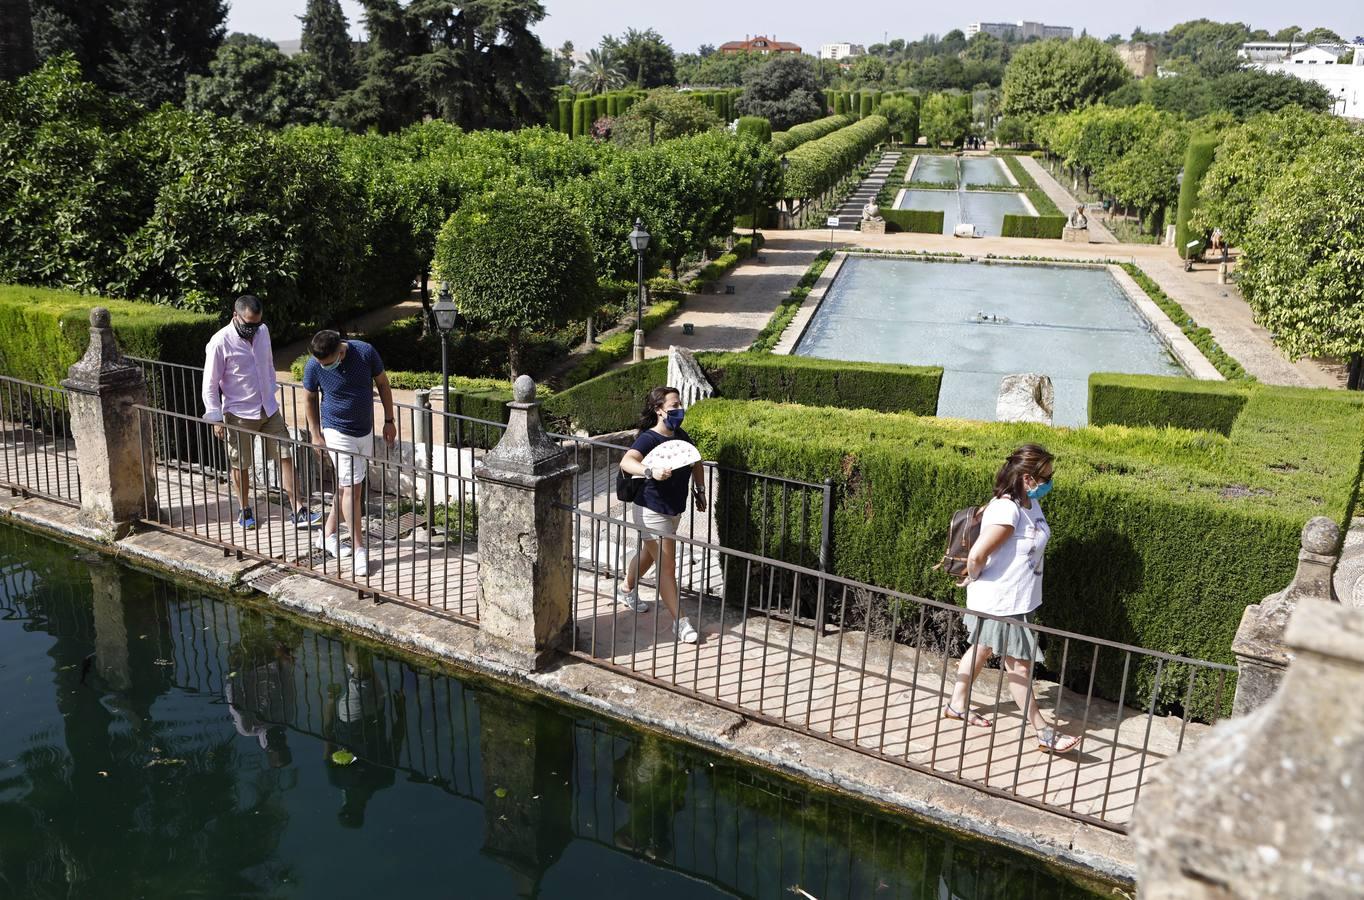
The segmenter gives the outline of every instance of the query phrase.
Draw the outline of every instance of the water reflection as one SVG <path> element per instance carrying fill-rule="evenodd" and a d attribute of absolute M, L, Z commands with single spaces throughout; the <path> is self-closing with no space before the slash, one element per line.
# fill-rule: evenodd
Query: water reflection
<path fill-rule="evenodd" d="M 650 735 L 552 707 L 477 681 L 457 679 L 239 604 L 224 602 L 10 530 L 0 529 L 0 811 L 0 897 L 362 896 L 413 892 L 460 897 L 702 896 L 813 897 L 1009 898 L 1093 896 L 1027 859 L 946 835 Z"/>

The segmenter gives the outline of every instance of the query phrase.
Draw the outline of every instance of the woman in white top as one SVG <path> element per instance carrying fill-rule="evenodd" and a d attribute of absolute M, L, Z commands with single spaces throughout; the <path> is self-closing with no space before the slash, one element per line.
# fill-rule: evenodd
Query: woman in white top
<path fill-rule="evenodd" d="M 969 709 L 969 689 L 992 655 L 1001 655 L 1010 693 L 1036 732 L 1039 750 L 1065 754 L 1077 746 L 1080 738 L 1059 733 L 1043 719 L 1032 690 L 1032 666 L 1043 659 L 1037 644 L 1037 632 L 1025 627 L 1042 601 L 1043 558 L 1051 531 L 1038 501 L 1051 490 L 1054 457 L 1036 444 L 1026 444 L 1013 451 L 997 474 L 993 498 L 983 511 L 980 535 L 968 554 L 966 578 L 960 583 L 967 587 L 967 610 L 1002 617 L 994 619 L 968 614 L 963 616 L 971 649 L 961 659 L 952 696 L 943 710 L 944 717 L 965 721 L 974 726 L 989 727 L 991 720 Z"/>

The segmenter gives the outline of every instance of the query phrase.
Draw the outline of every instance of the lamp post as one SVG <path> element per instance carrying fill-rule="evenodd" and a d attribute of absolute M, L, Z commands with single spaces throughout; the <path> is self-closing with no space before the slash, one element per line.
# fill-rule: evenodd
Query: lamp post
<path fill-rule="evenodd" d="M 755 180 L 752 227 L 752 236 L 756 238 L 758 227 L 758 215 L 760 196 L 765 183 L 763 173 L 759 172 Z"/>
<path fill-rule="evenodd" d="M 448 282 L 442 282 L 437 301 L 432 308 L 432 314 L 441 337 L 442 359 L 442 382 L 443 386 L 442 403 L 442 411 L 448 412 L 449 375 L 448 354 L 448 336 L 456 325 L 457 309 L 453 301 Z"/>
<path fill-rule="evenodd" d="M 784 153 L 780 161 L 780 165 L 782 172 L 783 182 L 782 187 L 784 193 L 787 189 L 785 179 L 790 166 L 790 162 Z M 788 219 L 792 216 L 792 203 L 790 198 L 786 196 Z M 790 227 L 794 227 L 794 223 L 790 222 Z"/>
<path fill-rule="evenodd" d="M 642 362 L 644 358 L 644 333 L 642 327 L 642 317 L 644 301 L 644 253 L 648 246 L 651 236 L 644 228 L 641 218 L 637 218 L 629 235 L 629 242 L 637 257 L 637 325 L 634 336 L 633 362 Z"/>

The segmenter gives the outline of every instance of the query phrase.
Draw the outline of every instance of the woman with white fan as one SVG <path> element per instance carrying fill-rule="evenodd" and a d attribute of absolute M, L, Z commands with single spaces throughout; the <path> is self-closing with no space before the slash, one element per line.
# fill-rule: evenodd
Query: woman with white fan
<path fill-rule="evenodd" d="M 699 453 L 681 425 L 685 413 L 677 389 L 670 387 L 655 387 L 645 399 L 636 440 L 621 460 L 620 470 L 642 485 L 634 494 L 630 518 L 641 530 L 641 550 L 629 563 L 618 594 L 620 603 L 636 612 L 646 611 L 647 605 L 639 598 L 638 579 L 658 562 L 658 595 L 674 617 L 673 635 L 686 643 L 697 643 L 700 636 L 687 617 L 680 615 L 676 574 L 676 541 L 665 536 L 675 534 L 686 505 L 689 480 L 696 510 L 704 512 L 707 507 L 704 485 L 704 470 Z"/>

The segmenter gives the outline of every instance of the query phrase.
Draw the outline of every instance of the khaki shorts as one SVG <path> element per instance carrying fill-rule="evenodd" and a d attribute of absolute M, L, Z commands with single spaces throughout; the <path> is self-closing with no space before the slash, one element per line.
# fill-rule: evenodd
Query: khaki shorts
<path fill-rule="evenodd" d="M 268 437 L 290 439 L 290 435 L 281 412 L 277 410 L 272 416 L 264 417 L 262 408 L 262 417 L 251 419 L 228 413 L 224 413 L 224 424 L 242 430 L 236 431 L 229 429 L 226 434 L 229 461 L 233 468 L 248 469 L 254 467 L 254 439 L 249 432 L 267 436 L 263 443 L 267 457 L 279 464 L 281 446 L 279 442 Z"/>

